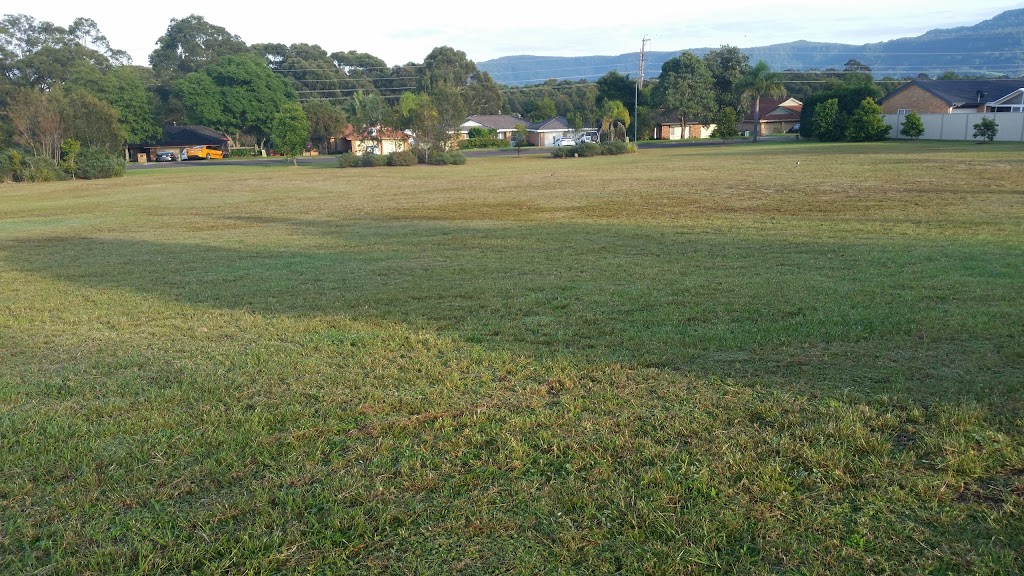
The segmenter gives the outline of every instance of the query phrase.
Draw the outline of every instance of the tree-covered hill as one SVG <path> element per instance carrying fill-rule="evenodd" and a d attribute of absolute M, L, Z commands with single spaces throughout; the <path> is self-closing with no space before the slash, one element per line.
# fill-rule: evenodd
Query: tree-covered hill
<path fill-rule="evenodd" d="M 993 18 L 972 26 L 932 30 L 918 37 L 902 38 L 878 43 L 859 45 L 798 41 L 761 47 L 742 48 L 752 61 L 765 60 L 772 68 L 797 70 L 841 68 L 852 58 L 871 67 L 877 76 L 916 76 L 923 73 L 935 76 L 950 71 L 963 75 L 1007 75 L 1013 77 L 1024 75 L 1024 8 L 1004 12 Z M 585 79 L 593 81 L 611 70 L 636 77 L 640 53 L 634 52 L 615 56 L 550 57 L 530 56 L 509 56 L 477 63 L 480 69 L 489 73 L 499 83 L 511 85 L 536 84 L 550 78 L 573 80 Z M 648 52 L 645 65 L 647 77 L 656 76 L 663 63 L 685 50 L 664 52 Z M 710 48 L 691 48 L 686 50 L 702 57 Z"/>

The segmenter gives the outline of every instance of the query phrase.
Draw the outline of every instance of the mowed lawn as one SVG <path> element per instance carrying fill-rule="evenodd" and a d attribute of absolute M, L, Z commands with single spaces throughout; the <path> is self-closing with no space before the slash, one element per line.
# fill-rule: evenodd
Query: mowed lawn
<path fill-rule="evenodd" d="M 542 157 L 472 158 L 466 166 L 357 169 L 231 165 L 139 170 L 117 180 L 0 186 L 0 574 L 314 573 L 427 574 L 1015 574 L 1024 571 L 1024 146 L 894 142 L 866 145 L 770 144 L 648 150 L 632 156 L 558 160 Z"/>

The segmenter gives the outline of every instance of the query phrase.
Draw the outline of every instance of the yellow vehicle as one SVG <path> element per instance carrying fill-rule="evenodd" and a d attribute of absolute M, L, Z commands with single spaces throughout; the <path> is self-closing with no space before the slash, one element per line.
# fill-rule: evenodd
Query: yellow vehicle
<path fill-rule="evenodd" d="M 187 149 L 187 160 L 207 159 L 222 159 L 224 156 L 223 152 L 218 147 L 210 145 L 205 145 L 203 146 L 195 146 Z"/>

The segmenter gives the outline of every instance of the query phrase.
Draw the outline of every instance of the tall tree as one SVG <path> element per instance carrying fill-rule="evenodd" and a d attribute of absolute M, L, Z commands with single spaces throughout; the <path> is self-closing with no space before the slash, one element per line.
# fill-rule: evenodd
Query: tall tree
<path fill-rule="evenodd" d="M 858 142 L 865 142 L 885 140 L 892 128 L 885 123 L 881 107 L 870 97 L 864 99 L 859 107 L 850 118 L 846 131 L 846 136 L 849 141 Z"/>
<path fill-rule="evenodd" d="M 550 97 L 545 97 L 540 100 L 534 102 L 528 115 L 529 120 L 532 122 L 538 122 L 549 119 L 557 115 L 557 113 L 554 101 Z"/>
<path fill-rule="evenodd" d="M 63 88 L 58 87 L 45 93 L 34 88 L 22 88 L 16 92 L 5 111 L 12 126 L 14 142 L 30 150 L 37 156 L 43 156 L 53 159 L 55 163 L 60 161 L 60 145 L 67 136 L 68 132 L 63 112 L 65 108 Z"/>
<path fill-rule="evenodd" d="M 624 132 L 630 124 L 630 114 L 627 108 L 620 101 L 614 100 L 607 100 L 603 106 L 601 112 L 601 133 L 611 130 L 611 140 L 615 140 L 617 126 L 621 126 Z"/>
<path fill-rule="evenodd" d="M 746 110 L 746 102 L 741 96 L 739 88 L 743 78 L 751 71 L 749 56 L 736 47 L 728 45 L 722 45 L 719 49 L 711 50 L 704 55 L 703 59 L 707 68 L 713 79 L 715 90 L 716 104 L 719 109 L 729 107 L 742 111 Z"/>
<path fill-rule="evenodd" d="M 119 124 L 117 110 L 109 103 L 84 90 L 73 90 L 67 93 L 64 111 L 65 124 L 69 135 L 86 147 L 104 150 L 111 153 L 120 151 L 126 139 L 125 132 Z"/>
<path fill-rule="evenodd" d="M 838 99 L 832 98 L 816 106 L 814 113 L 814 134 L 820 141 L 827 142 L 838 141 L 842 139 L 844 131 L 844 125 L 843 117 L 840 111 Z"/>
<path fill-rule="evenodd" d="M 162 136 L 158 114 L 159 101 L 154 91 L 155 77 L 150 68 L 138 66 L 119 66 L 110 71 L 97 91 L 97 96 L 108 102 L 117 110 L 118 120 L 127 140 L 132 143 L 151 142 Z"/>
<path fill-rule="evenodd" d="M 382 150 L 383 130 L 396 124 L 394 111 L 383 96 L 375 93 L 365 94 L 358 91 L 348 103 L 349 107 L 348 116 L 354 127 L 362 133 L 373 137 L 377 142 L 378 150 Z"/>
<path fill-rule="evenodd" d="M 261 149 L 269 136 L 273 118 L 285 103 L 297 101 L 297 95 L 289 82 L 268 68 L 261 58 L 252 54 L 225 56 L 199 72 L 193 72 L 174 84 L 174 93 L 184 104 L 190 121 L 236 135 L 236 141 L 240 133 L 246 133 L 254 138 Z"/>
<path fill-rule="evenodd" d="M 432 91 L 430 95 L 437 114 L 437 123 L 439 132 L 443 135 L 442 148 L 447 150 L 452 140 L 452 134 L 464 121 L 466 117 L 466 109 L 461 93 L 456 87 L 442 85 Z"/>
<path fill-rule="evenodd" d="M 272 140 L 276 149 L 282 152 L 293 160 L 293 166 L 297 166 L 297 156 L 301 154 L 309 140 L 310 130 L 310 124 L 301 106 L 294 102 L 286 102 L 274 117 L 271 130 Z"/>
<path fill-rule="evenodd" d="M 753 101 L 754 119 L 753 142 L 757 141 L 760 130 L 760 99 L 765 96 L 772 97 L 779 97 L 785 95 L 785 89 L 780 75 L 772 71 L 766 62 L 761 60 L 754 66 L 743 80 L 742 85 L 742 95 Z"/>
<path fill-rule="evenodd" d="M 433 93 L 437 88 L 444 86 L 459 88 L 463 88 L 468 84 L 470 77 L 478 72 L 475 63 L 467 58 L 466 53 L 447 46 L 441 46 L 433 49 L 426 57 L 421 67 L 417 84 L 420 90 Z"/>
<path fill-rule="evenodd" d="M 500 114 L 505 108 L 506 99 L 502 87 L 497 84 L 487 72 L 479 71 L 471 76 L 463 96 L 468 114 Z"/>
<path fill-rule="evenodd" d="M 324 152 L 331 138 L 341 136 L 345 126 L 345 117 L 342 111 L 325 99 L 313 99 L 304 102 L 302 106 L 310 125 L 310 133 L 309 137 L 310 143 L 317 147 L 318 151 Z"/>
<path fill-rule="evenodd" d="M 77 18 L 67 28 L 21 15 L 6 15 L 0 22 L 0 68 L 8 81 L 16 85 L 37 87 L 45 89 L 77 79 L 79 84 L 94 82 L 104 73 L 115 67 L 128 64 L 131 60 L 125 52 L 111 48 L 105 36 L 101 34 L 95 22 L 86 18 Z"/>
<path fill-rule="evenodd" d="M 193 14 L 183 19 L 172 18 L 166 31 L 157 41 L 158 46 L 149 56 L 150 64 L 159 78 L 166 80 L 177 78 L 195 72 L 225 56 L 251 52 L 241 38 L 229 32 L 224 28 L 207 22 L 202 16 Z"/>
<path fill-rule="evenodd" d="M 709 124 L 715 109 L 715 101 L 713 80 L 704 62 L 692 53 L 685 52 L 680 55 L 665 62 L 657 83 L 653 88 L 652 97 L 662 108 L 677 113 L 681 119 L 684 131 L 688 122 L 694 119 Z"/>
<path fill-rule="evenodd" d="M 624 103 L 628 102 L 633 103 L 636 93 L 636 81 L 629 76 L 621 74 L 616 71 L 610 71 L 602 76 L 595 82 L 597 89 L 597 100 L 602 106 L 605 101 L 612 100 L 617 100 Z"/>

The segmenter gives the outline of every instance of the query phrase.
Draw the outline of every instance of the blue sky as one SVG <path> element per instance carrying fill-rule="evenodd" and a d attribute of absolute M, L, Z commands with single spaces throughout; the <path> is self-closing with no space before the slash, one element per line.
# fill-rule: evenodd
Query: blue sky
<path fill-rule="evenodd" d="M 136 64 L 148 64 L 147 57 L 173 17 L 182 18 L 195 13 L 241 37 L 247 43 L 273 42 L 318 44 L 329 52 L 353 50 L 368 52 L 385 60 L 390 65 L 422 60 L 434 46 L 447 45 L 463 51 L 477 63 L 502 56 L 524 54 L 548 56 L 611 55 L 639 51 L 642 37 L 650 37 L 649 50 L 667 51 L 724 45 L 750 47 L 799 40 L 860 44 L 919 35 L 930 29 L 972 25 L 1010 9 L 1024 8 L 1024 3 L 982 0 L 971 3 L 929 0 L 867 0 L 836 7 L 817 0 L 781 1 L 773 3 L 738 0 L 720 4 L 654 0 L 638 4 L 635 12 L 594 2 L 585 10 L 573 11 L 567 2 L 525 0 L 487 5 L 478 1 L 452 0 L 433 10 L 439 3 L 406 1 L 341 3 L 274 3 L 263 9 L 255 2 L 194 3 L 172 2 L 142 4 L 52 0 L 19 11 L 66 27 L 77 16 L 93 18 L 114 47 L 130 52 Z"/>

